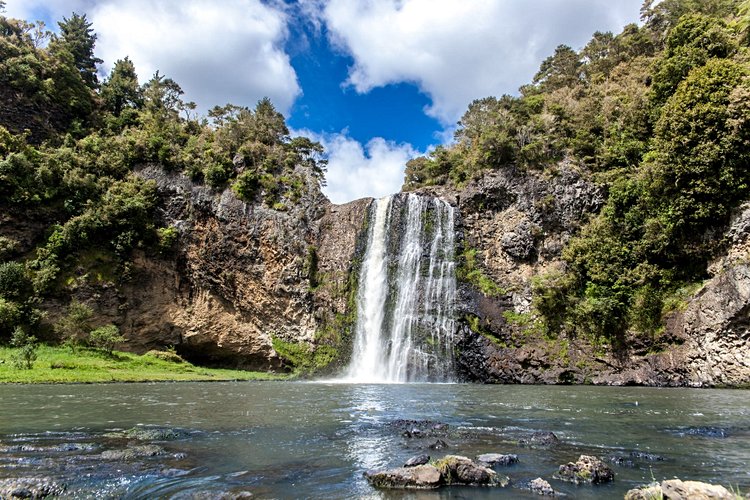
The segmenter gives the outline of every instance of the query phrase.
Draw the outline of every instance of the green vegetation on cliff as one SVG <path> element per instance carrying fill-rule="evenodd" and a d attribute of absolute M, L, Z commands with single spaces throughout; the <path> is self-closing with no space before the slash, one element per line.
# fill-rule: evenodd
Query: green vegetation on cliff
<path fill-rule="evenodd" d="M 750 198 L 750 93 L 749 2 L 737 0 L 667 0 L 657 3 L 647 0 L 642 7 L 642 25 L 627 25 L 619 35 L 597 32 L 580 52 L 562 45 L 543 62 L 532 83 L 521 88 L 520 96 L 487 97 L 473 102 L 461 120 L 454 146 L 438 148 L 429 155 L 408 162 L 404 190 L 437 184 L 459 186 L 487 171 L 511 165 L 521 169 L 543 171 L 553 176 L 559 162 L 566 161 L 607 191 L 606 204 L 563 249 L 564 271 L 543 276 L 534 282 L 534 305 L 550 332 L 584 335 L 619 345 L 628 330 L 651 336 L 661 329 L 663 314 L 681 291 L 706 278 L 707 262 L 723 251 L 721 237 L 733 209 Z"/>
<path fill-rule="evenodd" d="M 127 56 L 115 63 L 109 76 L 100 82 L 95 69 L 100 60 L 94 54 L 97 36 L 85 15 L 74 14 L 59 23 L 59 34 L 51 34 L 44 25 L 4 17 L 0 6 L 0 206 L 2 234 L 0 238 L 0 343 L 6 343 L 18 327 L 43 339 L 55 341 L 97 342 L 111 345 L 112 331 L 108 325 L 91 325 L 86 331 L 74 332 L 51 328 L 52 321 L 45 319 L 44 304 L 52 298 L 65 304 L 73 286 L 104 282 L 120 283 L 130 279 L 134 250 L 155 258 L 168 256 L 180 234 L 174 227 L 163 227 L 157 212 L 159 197 L 155 184 L 136 175 L 137 169 L 154 163 L 169 171 L 185 173 L 192 180 L 217 191 L 231 188 L 242 200 L 280 211 L 294 207 L 310 190 L 323 183 L 326 166 L 321 145 L 303 137 L 291 137 L 283 117 L 265 97 L 252 109 L 229 104 L 211 109 L 206 118 L 198 118 L 194 103 L 183 101 L 180 85 L 157 71 L 145 85 L 139 85 L 135 66 Z M 95 327 L 109 328 L 87 338 Z M 311 288 L 316 275 L 311 267 Z"/>

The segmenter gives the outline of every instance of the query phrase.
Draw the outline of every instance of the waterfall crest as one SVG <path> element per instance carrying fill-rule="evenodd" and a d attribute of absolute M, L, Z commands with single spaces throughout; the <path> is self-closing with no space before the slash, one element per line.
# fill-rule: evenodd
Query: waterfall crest
<path fill-rule="evenodd" d="M 442 200 L 409 194 L 390 196 L 377 200 L 370 216 L 367 245 L 361 268 L 357 298 L 357 318 L 352 358 L 344 377 L 346 381 L 365 383 L 394 383 L 424 381 L 450 381 L 453 373 L 453 357 L 454 307 L 456 292 L 454 242 L 454 208 Z"/>

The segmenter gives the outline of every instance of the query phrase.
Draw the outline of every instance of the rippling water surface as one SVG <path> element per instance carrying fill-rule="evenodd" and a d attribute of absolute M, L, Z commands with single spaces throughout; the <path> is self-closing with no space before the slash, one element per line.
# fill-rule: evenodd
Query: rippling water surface
<path fill-rule="evenodd" d="M 453 385 L 364 385 L 274 382 L 215 383 L 0 386 L 0 478 L 44 475 L 66 484 L 68 497 L 119 498 L 188 497 L 197 493 L 250 492 L 259 498 L 341 498 L 364 497 L 401 498 L 400 493 L 380 493 L 370 487 L 361 475 L 367 470 L 398 466 L 415 454 L 426 453 L 436 458 L 449 453 L 470 456 L 492 452 L 519 454 L 519 464 L 495 469 L 509 476 L 515 486 L 541 475 L 556 489 L 577 498 L 621 498 L 626 490 L 652 480 L 675 477 L 708 481 L 750 492 L 750 391 L 639 388 Z M 617 478 L 612 485 L 577 487 L 551 478 L 560 464 L 574 460 L 581 454 L 593 454 L 611 462 Z M 505 489 L 446 488 L 409 498 L 540 498 L 513 486 Z M 112 436 L 111 431 L 136 428 L 170 428 L 177 432 L 168 439 L 146 441 Z M 406 437 L 401 419 L 428 420 L 449 424 L 441 434 Z M 518 440 L 540 430 L 555 432 L 560 444 L 545 448 L 519 447 Z M 157 456 L 115 457 L 104 452 L 151 444 L 164 448 Z M 449 448 L 439 450 L 429 449 L 440 438 Z"/>

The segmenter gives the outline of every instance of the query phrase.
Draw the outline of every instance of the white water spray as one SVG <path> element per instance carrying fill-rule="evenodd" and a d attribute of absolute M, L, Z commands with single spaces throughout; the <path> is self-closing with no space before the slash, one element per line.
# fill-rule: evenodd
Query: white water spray
<path fill-rule="evenodd" d="M 376 201 L 369 228 L 367 246 L 361 269 L 357 300 L 357 319 L 352 360 L 344 377 L 345 381 L 364 383 L 396 383 L 416 381 L 450 381 L 453 371 L 452 340 L 454 328 L 454 307 L 456 290 L 454 244 L 454 209 L 443 201 L 410 194 L 404 198 L 388 197 Z"/>

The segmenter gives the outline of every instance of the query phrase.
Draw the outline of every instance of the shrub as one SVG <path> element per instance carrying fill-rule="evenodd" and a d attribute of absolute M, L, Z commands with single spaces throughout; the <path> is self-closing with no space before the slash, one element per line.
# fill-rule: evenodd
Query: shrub
<path fill-rule="evenodd" d="M 74 300 L 70 304 L 67 309 L 67 314 L 58 320 L 53 326 L 54 331 L 71 346 L 74 347 L 80 344 L 84 340 L 91 330 L 89 322 L 93 314 L 93 310 L 88 306 L 79 302 Z"/>
<path fill-rule="evenodd" d="M 16 353 L 13 357 L 13 363 L 16 368 L 21 369 L 31 369 L 35 360 L 37 359 L 37 352 L 38 346 L 36 337 L 27 334 L 27 333 L 22 327 L 16 327 L 12 336 L 11 344 L 19 350 Z"/>
<path fill-rule="evenodd" d="M 94 329 L 89 335 L 88 339 L 91 345 L 104 351 L 111 355 L 115 346 L 126 341 L 128 339 L 121 335 L 118 327 L 112 324 L 110 324 Z"/>

